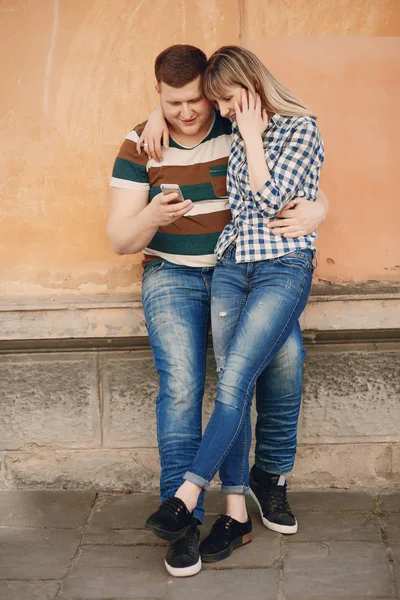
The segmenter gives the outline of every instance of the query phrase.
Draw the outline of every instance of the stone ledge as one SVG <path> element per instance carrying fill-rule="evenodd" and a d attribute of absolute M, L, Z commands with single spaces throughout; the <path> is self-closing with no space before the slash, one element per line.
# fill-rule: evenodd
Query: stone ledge
<path fill-rule="evenodd" d="M 3 298 L 0 302 L 0 309 L 2 321 L 2 340 L 8 340 L 74 338 L 108 338 L 147 337 L 147 333 L 139 294 L 134 295 L 84 296 L 14 299 Z M 301 320 L 302 329 L 313 333 L 352 330 L 400 330 L 400 292 L 397 286 L 370 288 L 350 288 L 318 287 L 314 289 Z"/>
<path fill-rule="evenodd" d="M 150 349 L 148 336 L 136 336 L 134 337 L 64 338 L 30 339 L 16 339 L 10 340 L 0 339 L 0 353 L 4 356 L 11 354 L 23 354 L 71 352 L 109 352 L 124 351 L 135 352 Z M 320 332 L 303 330 L 303 340 L 306 348 L 310 349 L 314 347 L 323 348 L 328 346 L 331 352 L 344 345 L 351 351 L 400 350 L 400 329 L 376 329 L 363 331 L 357 330 L 325 331 Z M 210 349 L 212 346 L 212 340 L 210 335 L 208 345 Z"/>
<path fill-rule="evenodd" d="M 117 449 L 76 451 L 56 450 L 52 448 L 39 447 L 30 452 L 4 452 L 5 477 L 0 482 L 0 489 L 72 489 L 106 491 L 128 491 L 152 493 L 158 492 L 159 465 L 157 449 Z M 289 479 L 292 490 L 304 490 L 321 488 L 350 489 L 399 490 L 400 486 L 398 474 L 400 470 L 400 444 L 300 444 L 294 472 Z"/>

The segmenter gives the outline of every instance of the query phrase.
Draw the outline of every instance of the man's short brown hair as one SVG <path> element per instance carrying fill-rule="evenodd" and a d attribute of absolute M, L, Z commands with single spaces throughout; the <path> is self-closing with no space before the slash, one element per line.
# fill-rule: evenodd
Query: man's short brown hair
<path fill-rule="evenodd" d="M 202 76 L 205 70 L 207 63 L 207 58 L 203 51 L 191 45 L 179 45 L 170 46 L 158 55 L 155 61 L 155 76 L 159 85 L 162 81 L 171 87 L 180 88 L 196 79 L 199 75 Z"/>

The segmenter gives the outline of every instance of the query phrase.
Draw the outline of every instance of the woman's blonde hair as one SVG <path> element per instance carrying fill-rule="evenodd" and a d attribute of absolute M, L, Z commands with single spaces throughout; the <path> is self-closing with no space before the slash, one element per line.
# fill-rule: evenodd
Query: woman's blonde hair
<path fill-rule="evenodd" d="M 316 117 L 312 110 L 298 98 L 287 88 L 277 80 L 258 58 L 255 54 L 248 50 L 237 46 L 224 46 L 215 52 L 209 59 L 202 81 L 204 95 L 209 99 L 214 101 L 225 96 L 227 88 L 233 86 L 240 86 L 246 89 L 255 97 L 256 93 L 260 95 L 262 106 L 270 115 L 277 113 L 284 116 L 305 116 Z"/>

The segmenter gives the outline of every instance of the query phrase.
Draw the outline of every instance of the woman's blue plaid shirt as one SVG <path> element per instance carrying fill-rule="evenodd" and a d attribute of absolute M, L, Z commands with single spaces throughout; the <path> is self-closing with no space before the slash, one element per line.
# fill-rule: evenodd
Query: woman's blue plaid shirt
<path fill-rule="evenodd" d="M 287 239 L 280 235 L 273 234 L 266 226 L 290 200 L 296 197 L 304 197 L 314 202 L 317 195 L 320 172 L 324 158 L 324 146 L 315 119 L 308 117 L 286 117 L 276 114 L 270 120 L 267 128 L 263 135 L 265 158 L 271 177 L 257 193 L 253 194 L 250 187 L 245 147 L 236 122 L 232 126 L 233 139 L 228 163 L 227 182 L 227 190 L 232 213 L 232 220 L 221 233 L 215 250 L 218 260 L 231 243 L 236 242 L 236 262 L 250 262 L 274 258 L 299 249 L 312 248 L 317 235 L 316 231 L 304 237 Z"/>

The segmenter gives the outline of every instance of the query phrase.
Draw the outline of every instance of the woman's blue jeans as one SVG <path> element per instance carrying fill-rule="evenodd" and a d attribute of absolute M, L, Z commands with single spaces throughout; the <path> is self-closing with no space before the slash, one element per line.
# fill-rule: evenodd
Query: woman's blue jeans
<path fill-rule="evenodd" d="M 279 258 L 251 263 L 235 263 L 235 246 L 231 245 L 215 268 L 211 289 L 212 296 L 211 315 L 214 349 L 219 375 L 216 403 L 194 461 L 184 478 L 205 489 L 209 488 L 211 481 L 219 469 L 223 492 L 228 493 L 248 493 L 249 466 L 248 459 L 251 441 L 250 410 L 254 386 L 258 377 L 282 347 L 294 328 L 298 328 L 298 319 L 305 307 L 311 287 L 313 251 L 308 249 L 292 252 Z M 284 425 L 290 429 L 297 427 L 297 417 Z"/>

